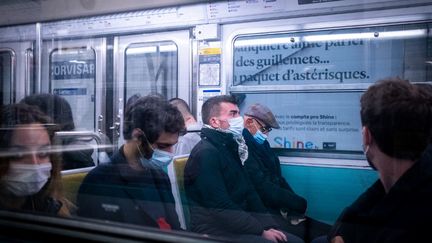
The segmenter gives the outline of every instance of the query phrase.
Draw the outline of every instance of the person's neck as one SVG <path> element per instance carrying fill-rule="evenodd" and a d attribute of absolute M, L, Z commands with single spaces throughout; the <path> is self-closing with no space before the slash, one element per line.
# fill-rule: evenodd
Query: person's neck
<path fill-rule="evenodd" d="M 411 160 L 405 159 L 399 159 L 391 157 L 385 154 L 380 151 L 375 157 L 373 161 L 378 161 L 379 165 L 377 165 L 378 170 L 380 179 L 384 187 L 387 194 L 394 185 L 401 177 L 404 174 L 413 166 L 415 162 Z"/>
<path fill-rule="evenodd" d="M 123 148 L 123 152 L 128 163 L 131 168 L 135 170 L 143 170 L 143 168 L 140 164 L 140 159 L 139 159 L 141 155 L 139 153 L 137 145 L 134 141 L 128 141 L 124 144 Z"/>
<path fill-rule="evenodd" d="M 190 117 L 186 119 L 185 122 L 185 126 L 187 127 L 197 124 L 196 120 L 192 117 Z"/>

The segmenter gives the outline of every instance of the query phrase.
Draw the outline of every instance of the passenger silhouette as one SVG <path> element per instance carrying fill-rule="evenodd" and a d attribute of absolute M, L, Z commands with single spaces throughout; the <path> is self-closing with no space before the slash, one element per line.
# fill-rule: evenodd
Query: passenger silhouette
<path fill-rule="evenodd" d="M 59 131 L 75 131 L 75 126 L 72 111 L 69 103 L 62 97 L 58 95 L 45 93 L 47 94 L 36 94 L 25 97 L 21 102 L 29 105 L 36 106 L 47 115 L 52 118 L 53 122 L 59 127 Z M 63 170 L 75 169 L 80 168 L 94 166 L 95 164 L 92 157 L 93 149 L 85 142 L 73 137 L 62 139 L 62 144 L 65 149 L 62 154 Z M 84 148 L 68 152 L 68 148 L 75 146 Z"/>
<path fill-rule="evenodd" d="M 316 239 L 315 242 L 324 242 L 329 241 L 337 243 L 348 242 L 423 242 L 430 237 L 430 221 L 432 217 L 432 197 L 432 147 L 430 143 L 432 128 L 432 98 L 429 92 L 404 80 L 396 79 L 381 80 L 368 88 L 361 98 L 361 105 L 362 139 L 365 157 L 371 168 L 378 172 L 379 178 L 375 183 L 359 196 L 357 200 L 343 211 L 327 237 Z"/>

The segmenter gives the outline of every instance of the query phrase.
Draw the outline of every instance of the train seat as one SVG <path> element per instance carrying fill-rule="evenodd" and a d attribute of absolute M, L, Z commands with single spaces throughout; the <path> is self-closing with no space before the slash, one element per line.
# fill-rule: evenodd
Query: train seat
<path fill-rule="evenodd" d="M 176 211 L 178 215 L 181 227 L 181 228 L 186 230 L 188 228 L 189 218 L 189 209 L 185 191 L 184 186 L 184 170 L 186 163 L 188 159 L 188 155 L 175 156 L 173 162 L 168 167 L 168 173 L 171 183 L 172 189 L 172 193 L 174 197 Z"/>
<path fill-rule="evenodd" d="M 75 205 L 76 205 L 76 200 L 79 188 L 81 184 L 88 172 L 88 170 L 84 171 L 80 170 L 80 171 L 73 173 L 68 173 L 72 171 L 66 171 L 67 173 L 62 172 L 62 181 L 64 194 L 66 198 L 67 199 Z"/>

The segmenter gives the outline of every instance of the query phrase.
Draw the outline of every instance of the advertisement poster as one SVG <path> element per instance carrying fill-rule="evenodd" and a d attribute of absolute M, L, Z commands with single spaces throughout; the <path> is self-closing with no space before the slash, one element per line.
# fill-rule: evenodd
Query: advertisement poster
<path fill-rule="evenodd" d="M 363 92 L 348 92 L 324 93 L 307 93 L 269 94 L 246 94 L 245 98 L 240 107 L 242 115 L 249 105 L 256 103 L 260 103 L 269 107 L 275 116 L 280 126 L 280 129 L 273 129 L 269 134 L 268 140 L 273 148 L 301 149 L 351 151 L 362 151 L 361 141 L 360 102 L 360 97 Z"/>

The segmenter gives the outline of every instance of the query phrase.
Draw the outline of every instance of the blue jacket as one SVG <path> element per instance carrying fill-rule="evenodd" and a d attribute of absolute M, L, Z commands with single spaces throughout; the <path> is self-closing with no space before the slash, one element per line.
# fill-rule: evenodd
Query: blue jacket
<path fill-rule="evenodd" d="M 241 164 L 238 153 L 238 145 L 233 138 L 232 134 L 225 133 L 204 127 L 201 132 L 202 139 L 194 148 L 191 152 L 184 171 L 185 187 L 186 192 L 190 206 L 190 229 L 195 232 L 217 235 L 234 234 L 248 234 L 261 235 L 264 229 L 272 228 L 276 228 L 277 224 L 273 220 L 262 203 L 252 184 L 248 178 L 246 172 Z"/>
<path fill-rule="evenodd" d="M 79 208 L 77 214 L 81 216 L 141 225 L 157 227 L 163 228 L 164 223 L 168 223 L 172 229 L 181 229 L 175 208 L 174 199 L 171 192 L 171 185 L 168 177 L 166 173 L 160 169 L 151 166 L 145 167 L 143 172 L 134 170 L 129 166 L 123 153 L 123 147 L 112 157 L 112 162 L 99 165 L 88 174 L 81 185 L 77 199 L 77 203 Z"/>

